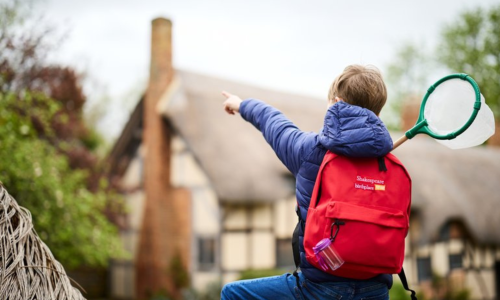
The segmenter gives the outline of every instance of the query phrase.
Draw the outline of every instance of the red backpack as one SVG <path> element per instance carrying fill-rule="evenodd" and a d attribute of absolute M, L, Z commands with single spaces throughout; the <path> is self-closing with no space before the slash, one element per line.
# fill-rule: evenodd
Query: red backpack
<path fill-rule="evenodd" d="M 402 164 L 394 155 L 390 154 L 382 158 L 351 158 L 340 156 L 328 151 L 320 167 L 311 199 L 305 227 L 304 244 L 307 260 L 318 269 L 322 269 L 313 249 L 322 239 L 330 238 L 335 249 L 344 261 L 343 265 L 334 271 L 329 269 L 324 271 L 337 276 L 355 279 L 367 279 L 380 274 L 396 274 L 401 272 L 405 250 L 405 238 L 408 232 L 411 197 L 411 178 Z"/>

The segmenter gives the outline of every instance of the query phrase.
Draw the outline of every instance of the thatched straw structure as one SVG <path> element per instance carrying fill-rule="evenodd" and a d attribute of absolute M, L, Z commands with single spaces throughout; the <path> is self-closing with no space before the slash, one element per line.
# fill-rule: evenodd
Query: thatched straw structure
<path fill-rule="evenodd" d="M 49 299 L 66 300 L 76 300 L 85 299 L 79 291 L 71 285 L 70 280 L 61 264 L 55 259 L 50 250 L 38 236 L 33 227 L 31 213 L 26 209 L 19 206 L 15 200 L 4 187 L 0 185 L 0 300 L 45 300 Z"/>

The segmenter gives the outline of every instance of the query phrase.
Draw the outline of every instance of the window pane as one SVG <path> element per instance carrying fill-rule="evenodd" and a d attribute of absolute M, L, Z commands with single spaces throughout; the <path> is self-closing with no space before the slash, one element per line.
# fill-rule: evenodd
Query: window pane
<path fill-rule="evenodd" d="M 205 238 L 198 238 L 198 265 L 200 270 L 212 270 L 215 266 L 215 238 L 209 238 L 203 237 Z"/>
<path fill-rule="evenodd" d="M 429 280 L 433 279 L 432 278 L 431 262 L 430 257 L 419 257 L 421 258 L 417 258 L 417 262 L 418 278 L 419 282 Z"/>
<path fill-rule="evenodd" d="M 460 254 L 450 254 L 449 257 L 449 262 L 450 270 L 461 268 L 462 268 L 462 255 Z"/>
<path fill-rule="evenodd" d="M 277 239 L 276 256 L 277 254 L 276 260 L 278 269 L 279 268 L 289 268 L 293 269 L 295 265 L 294 263 L 292 246 L 291 241 L 291 239 Z"/>

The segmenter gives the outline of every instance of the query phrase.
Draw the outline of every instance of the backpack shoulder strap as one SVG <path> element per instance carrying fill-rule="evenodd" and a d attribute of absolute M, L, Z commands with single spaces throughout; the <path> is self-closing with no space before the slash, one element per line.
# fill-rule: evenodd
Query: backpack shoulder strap
<path fill-rule="evenodd" d="M 400 279 L 402 284 L 405 289 L 406 290 L 411 292 L 411 299 L 413 300 L 417 300 L 416 294 L 414 290 L 410 289 L 409 288 L 405 273 L 403 267 L 398 275 Z"/>
<path fill-rule="evenodd" d="M 411 178 L 408 172 L 405 167 L 399 159 L 394 155 L 390 153 L 386 155 L 385 158 L 389 160 L 395 164 L 399 165 L 404 171 L 405 172 L 407 177 L 411 179 Z"/>
<path fill-rule="evenodd" d="M 337 157 L 338 157 L 338 155 L 328 150 L 325 155 L 319 169 L 315 182 L 310 202 L 309 207 L 315 207 L 318 201 L 319 195 L 320 195 L 322 174 L 325 167 L 328 163 Z"/>
<path fill-rule="evenodd" d="M 305 220 L 303 220 L 301 216 L 299 207 L 297 202 L 295 210 L 298 217 L 298 221 L 293 233 L 292 238 L 292 247 L 295 265 L 298 270 L 300 264 L 299 239 L 299 232 L 302 231 L 303 233 L 305 226 Z M 312 195 L 310 201 L 313 201 L 313 199 L 317 199 L 320 187 L 321 175 L 322 172 L 327 163 L 334 159 L 334 158 L 338 156 L 334 153 L 328 150 L 325 155 L 319 169 Z"/>

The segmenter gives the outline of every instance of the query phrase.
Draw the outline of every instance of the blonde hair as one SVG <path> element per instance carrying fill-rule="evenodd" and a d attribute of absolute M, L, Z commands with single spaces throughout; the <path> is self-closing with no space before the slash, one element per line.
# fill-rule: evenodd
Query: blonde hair
<path fill-rule="evenodd" d="M 386 102 L 387 96 L 387 90 L 380 71 L 376 67 L 369 65 L 365 66 L 359 65 L 351 65 L 346 67 L 342 73 L 333 81 L 328 94 L 329 100 L 333 100 L 337 97 L 341 98 L 344 102 L 366 108 L 378 115 Z"/>

